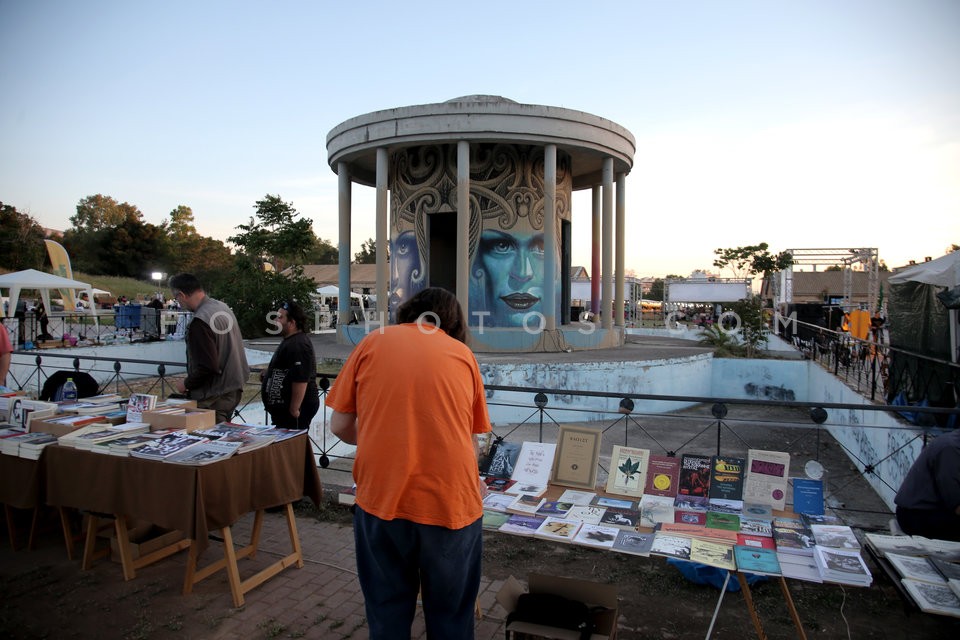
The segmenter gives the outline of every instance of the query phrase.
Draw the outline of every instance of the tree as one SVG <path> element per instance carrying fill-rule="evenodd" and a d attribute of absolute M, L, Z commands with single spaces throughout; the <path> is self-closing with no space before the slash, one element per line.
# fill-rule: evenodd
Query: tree
<path fill-rule="evenodd" d="M 376 264 L 376 246 L 374 238 L 370 238 L 361 244 L 361 251 L 355 254 L 354 259 L 355 263 L 360 264 Z"/>
<path fill-rule="evenodd" d="M 228 241 L 234 243 L 247 255 L 258 260 L 271 262 L 277 271 L 281 271 L 292 264 L 302 264 L 305 257 L 315 245 L 316 239 L 310 219 L 295 219 L 299 214 L 291 203 L 283 202 L 279 196 L 267 194 L 264 199 L 256 202 L 256 216 L 246 225 L 239 225 L 235 228 L 242 230 L 237 235 L 229 237 Z"/>
<path fill-rule="evenodd" d="M 45 246 L 43 242 L 45 235 L 43 228 L 29 215 L 18 211 L 15 207 L 0 202 L 0 266 L 16 271 L 31 268 L 39 270 L 43 268 L 46 255 Z"/>
<path fill-rule="evenodd" d="M 293 300 L 309 311 L 313 306 L 310 295 L 317 287 L 313 280 L 304 276 L 302 266 L 296 265 L 286 274 L 275 271 L 264 271 L 259 260 L 245 254 L 234 256 L 234 265 L 230 271 L 212 277 L 204 286 L 213 296 L 229 305 L 237 318 L 242 333 L 246 338 L 267 336 L 267 330 L 274 326 L 269 323 L 270 314 L 275 311 L 283 301 Z"/>
<path fill-rule="evenodd" d="M 650 289 L 646 295 L 646 299 L 657 301 L 663 301 L 665 289 L 665 283 L 663 278 L 656 278 L 652 283 Z"/>
<path fill-rule="evenodd" d="M 337 264 L 339 260 L 339 252 L 338 248 L 328 241 L 317 237 L 314 244 L 304 257 L 304 264 Z"/>
<path fill-rule="evenodd" d="M 137 207 L 128 203 L 118 203 L 113 197 L 97 194 L 80 200 L 76 208 L 76 214 L 69 219 L 77 232 L 93 232 L 118 225 L 129 220 L 142 221 L 142 214 Z"/>
<path fill-rule="evenodd" d="M 234 263 L 230 250 L 223 242 L 198 234 L 194 225 L 194 215 L 190 206 L 180 205 L 169 213 L 170 221 L 161 226 L 165 231 L 169 246 L 169 253 L 166 262 L 169 273 L 187 272 L 192 273 L 205 283 L 214 273 L 228 273 L 233 269 Z"/>
<path fill-rule="evenodd" d="M 712 264 L 719 269 L 730 268 L 734 273 L 735 278 L 745 277 L 745 272 L 754 275 L 762 274 L 766 276 L 789 267 L 793 264 L 792 255 L 788 252 L 784 252 L 774 255 L 769 252 L 767 243 L 761 243 L 757 245 L 723 249 L 717 248 L 714 252 L 718 257 Z"/>

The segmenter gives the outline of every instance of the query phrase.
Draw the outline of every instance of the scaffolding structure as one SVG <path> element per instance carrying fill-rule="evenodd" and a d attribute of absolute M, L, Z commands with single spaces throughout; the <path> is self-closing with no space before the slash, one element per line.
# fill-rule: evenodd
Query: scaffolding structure
<path fill-rule="evenodd" d="M 835 249 L 828 248 L 824 249 L 788 249 L 787 251 L 793 258 L 793 263 L 789 270 L 780 271 L 774 278 L 774 282 L 779 285 L 775 294 L 775 304 L 791 304 L 793 300 L 793 270 L 795 266 L 813 265 L 814 270 L 822 266 L 826 268 L 838 266 L 842 268 L 843 278 L 843 298 L 840 306 L 845 313 L 853 309 L 853 275 L 854 267 L 859 265 L 861 270 L 867 273 L 867 309 L 872 311 L 876 307 L 879 291 L 879 261 L 877 248 L 857 248 Z"/>

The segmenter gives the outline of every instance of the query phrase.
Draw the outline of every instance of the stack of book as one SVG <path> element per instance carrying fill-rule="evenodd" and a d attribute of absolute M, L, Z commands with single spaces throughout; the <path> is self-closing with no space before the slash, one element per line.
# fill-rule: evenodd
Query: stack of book
<path fill-rule="evenodd" d="M 37 460 L 39 459 L 44 448 L 57 442 L 56 436 L 49 434 L 39 432 L 33 435 L 39 436 L 37 438 L 21 441 L 17 455 L 22 458 Z"/>
<path fill-rule="evenodd" d="M 185 432 L 176 432 L 161 437 L 151 442 L 145 443 L 130 449 L 130 456 L 139 458 L 162 461 L 179 452 L 191 447 L 208 441 L 207 438 L 190 434 Z"/>
<path fill-rule="evenodd" d="M 222 439 L 200 443 L 186 448 L 166 458 L 164 462 L 189 465 L 207 465 L 228 458 L 235 454 L 241 446 L 241 442 L 229 442 Z"/>
<path fill-rule="evenodd" d="M 11 456 L 19 456 L 20 448 L 22 444 L 33 442 L 37 442 L 48 439 L 49 434 L 37 432 L 33 433 L 25 433 L 21 432 L 18 434 L 0 439 L 0 453 Z"/>

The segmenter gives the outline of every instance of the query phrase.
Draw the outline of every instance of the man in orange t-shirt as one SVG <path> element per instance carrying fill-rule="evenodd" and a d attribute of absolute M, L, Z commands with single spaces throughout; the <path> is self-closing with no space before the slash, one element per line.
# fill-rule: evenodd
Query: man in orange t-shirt
<path fill-rule="evenodd" d="M 421 593 L 428 637 L 449 640 L 474 638 L 474 610 L 481 574 L 482 540 L 482 490 L 473 435 L 490 431 L 483 383 L 474 354 L 466 345 L 467 328 L 462 309 L 452 292 L 428 287 L 400 306 L 396 324 L 370 333 L 352 351 L 325 402 L 332 409 L 331 432 L 345 442 L 358 445 L 352 474 L 357 485 L 354 530 L 359 581 L 364 594 L 370 639 L 408 638 L 416 609 L 417 593 Z"/>

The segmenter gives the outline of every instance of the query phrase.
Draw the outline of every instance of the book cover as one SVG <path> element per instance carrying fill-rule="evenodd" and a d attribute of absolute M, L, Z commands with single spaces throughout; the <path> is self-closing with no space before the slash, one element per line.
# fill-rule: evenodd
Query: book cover
<path fill-rule="evenodd" d="M 157 396 L 152 394 L 138 393 L 132 393 L 129 397 L 126 409 L 126 422 L 142 422 L 144 412 L 152 410 L 156 408 L 157 400 Z"/>
<path fill-rule="evenodd" d="M 905 578 L 938 584 L 946 585 L 947 581 L 931 562 L 926 557 L 920 556 L 911 556 L 892 553 L 887 553 L 886 558 L 899 574 L 901 578 Z"/>
<path fill-rule="evenodd" d="M 569 510 L 573 507 L 572 503 L 568 503 L 556 501 L 545 501 L 539 508 L 536 513 L 543 516 L 552 516 L 564 518 L 567 517 Z"/>
<path fill-rule="evenodd" d="M 674 508 L 674 522 L 679 523 L 702 526 L 706 524 L 706 512 L 699 510 L 689 510 L 678 508 Z"/>
<path fill-rule="evenodd" d="M 606 507 L 594 505 L 574 505 L 567 513 L 565 517 L 568 519 L 578 520 L 587 524 L 599 524 L 601 518 L 606 511 Z"/>
<path fill-rule="evenodd" d="M 717 529 L 736 532 L 740 532 L 740 517 L 736 514 L 714 511 L 710 511 L 706 513 L 706 520 L 705 524 L 707 528 Z"/>
<path fill-rule="evenodd" d="M 777 557 L 781 567 L 782 577 L 819 583 L 824 582 L 812 554 L 803 555 L 784 553 L 777 548 Z"/>
<path fill-rule="evenodd" d="M 606 486 L 607 493 L 629 496 L 639 497 L 643 496 L 650 454 L 649 449 L 644 449 L 617 445 L 613 445 L 609 473 Z"/>
<path fill-rule="evenodd" d="M 544 492 L 549 483 L 554 461 L 557 445 L 552 443 L 525 441 L 522 445 L 514 466 L 514 470 L 510 477 L 519 484 L 538 485 L 544 487 Z"/>
<path fill-rule="evenodd" d="M 754 535 L 739 533 L 737 536 L 737 544 L 742 546 L 767 549 L 776 550 L 776 545 L 772 537 Z"/>
<path fill-rule="evenodd" d="M 946 580 L 960 580 L 960 564 L 959 564 L 934 557 L 927 558 Z"/>
<path fill-rule="evenodd" d="M 515 480 L 503 478 L 499 478 L 494 476 L 486 476 L 484 479 L 488 491 L 500 493 L 504 493 L 508 489 L 517 483 Z"/>
<path fill-rule="evenodd" d="M 610 508 L 627 509 L 634 509 L 636 506 L 636 502 L 632 500 L 597 495 L 592 502 L 592 505 Z"/>
<path fill-rule="evenodd" d="M 745 462 L 744 458 L 724 456 L 712 456 L 711 463 L 708 493 L 711 504 L 715 503 L 722 504 L 738 509 L 742 509 Z"/>
<path fill-rule="evenodd" d="M 655 537 L 655 533 L 643 533 L 632 531 L 620 530 L 611 548 L 613 551 L 617 552 L 646 557 L 650 555 L 650 551 Z"/>
<path fill-rule="evenodd" d="M 490 493 L 483 500 L 483 505 L 484 509 L 505 512 L 516 498 L 505 494 L 497 493 Z"/>
<path fill-rule="evenodd" d="M 773 520 L 773 538 L 779 552 L 811 555 L 815 545 L 812 532 L 799 518 L 778 518 Z"/>
<path fill-rule="evenodd" d="M 545 500 L 538 496 L 525 494 L 521 494 L 514 499 L 507 508 L 508 513 L 523 514 L 531 515 L 536 514 L 537 510 L 542 506 Z"/>
<path fill-rule="evenodd" d="M 504 512 L 487 509 L 483 509 L 482 526 L 484 530 L 499 530 L 505 522 L 509 519 L 510 515 Z"/>
<path fill-rule="evenodd" d="M 827 547 L 815 546 L 814 551 L 814 559 L 824 581 L 861 586 L 869 586 L 872 582 L 872 575 L 862 558 L 859 552 L 840 549 L 835 549 Z"/>
<path fill-rule="evenodd" d="M 737 534 L 736 532 L 696 525 L 692 525 L 680 523 L 662 523 L 657 526 L 657 531 L 667 534 L 674 534 L 718 542 L 723 542 L 732 545 L 736 543 L 737 539 Z"/>
<path fill-rule="evenodd" d="M 680 467 L 680 460 L 674 457 L 651 455 L 648 462 L 647 479 L 644 491 L 644 495 L 664 496 L 673 498 L 677 497 Z"/>
<path fill-rule="evenodd" d="M 187 448 L 208 441 L 205 437 L 179 432 L 160 437 L 154 441 L 146 443 L 130 449 L 130 456 L 148 459 L 161 460 Z"/>
<path fill-rule="evenodd" d="M 550 479 L 553 484 L 578 488 L 590 491 L 596 489 L 597 471 L 602 434 L 601 430 L 574 425 L 560 425 L 557 438 L 556 462 Z"/>
<path fill-rule="evenodd" d="M 596 497 L 596 492 L 584 491 L 573 489 L 565 489 L 561 495 L 557 499 L 562 502 L 569 502 L 577 506 L 586 505 L 590 505 Z"/>
<path fill-rule="evenodd" d="M 740 533 L 766 537 L 772 537 L 772 519 L 751 517 L 746 515 L 740 515 Z"/>
<path fill-rule="evenodd" d="M 914 580 L 904 578 L 900 581 L 922 612 L 960 617 L 960 601 L 949 586 Z"/>
<path fill-rule="evenodd" d="M 781 576 L 781 569 L 775 549 L 738 545 L 734 546 L 735 561 L 739 571 L 761 575 L 776 576 Z"/>
<path fill-rule="evenodd" d="M 742 510 L 743 515 L 751 517 L 762 518 L 772 520 L 774 516 L 772 506 L 760 503 L 749 502 L 745 500 Z"/>
<path fill-rule="evenodd" d="M 527 536 L 532 536 L 546 518 L 540 516 L 520 514 L 511 514 L 506 522 L 500 527 L 499 531 L 505 533 Z"/>
<path fill-rule="evenodd" d="M 550 516 L 547 516 L 532 535 L 537 538 L 568 543 L 572 542 L 576 535 L 582 525 L 579 521 Z"/>
<path fill-rule="evenodd" d="M 853 531 L 849 526 L 841 525 L 812 524 L 809 527 L 814 537 L 814 540 L 817 545 L 834 548 L 856 550 L 860 550 L 860 544 Z"/>
<path fill-rule="evenodd" d="M 718 542 L 695 538 L 691 540 L 690 556 L 689 560 L 706 565 L 728 570 L 733 571 L 737 569 L 734 559 L 734 544 Z"/>
<path fill-rule="evenodd" d="M 742 499 L 746 502 L 751 502 L 769 505 L 778 510 L 784 510 L 787 494 L 790 460 L 790 453 L 784 452 L 748 449 L 746 470 L 744 478 Z"/>
<path fill-rule="evenodd" d="M 653 527 L 660 523 L 671 523 L 675 521 L 675 510 L 672 497 L 666 496 L 648 495 L 644 495 L 640 502 L 640 509 L 641 517 L 640 526 L 649 527 Z"/>
<path fill-rule="evenodd" d="M 680 469 L 677 496 L 684 496 L 688 499 L 694 499 L 705 506 L 709 498 L 709 493 L 711 470 L 710 456 L 695 454 L 683 454 L 680 461 Z"/>
<path fill-rule="evenodd" d="M 208 465 L 228 458 L 236 453 L 240 447 L 240 442 L 227 442 L 216 440 L 200 443 L 186 448 L 165 458 L 164 462 L 189 465 Z"/>
<path fill-rule="evenodd" d="M 573 540 L 573 543 L 599 548 L 611 549 L 615 542 L 621 529 L 607 526 L 583 523 Z"/>
<path fill-rule="evenodd" d="M 823 484 L 822 480 L 817 480 L 806 478 L 795 478 L 792 480 L 793 488 L 793 512 L 800 514 L 804 513 L 818 515 L 824 513 L 824 501 Z"/>
<path fill-rule="evenodd" d="M 623 529 L 636 530 L 640 523 L 640 511 L 633 509 L 621 509 L 613 507 L 608 507 L 600 519 L 599 524 Z"/>
<path fill-rule="evenodd" d="M 480 474 L 508 479 L 511 478 L 516 466 L 516 462 L 519 457 L 520 451 L 520 445 L 516 443 L 512 443 L 501 440 L 496 442 L 492 445 L 488 454 L 480 463 Z"/>
<path fill-rule="evenodd" d="M 548 489 L 549 485 L 545 484 L 532 483 L 528 482 L 520 482 L 514 481 L 514 483 L 506 488 L 504 492 L 509 495 L 517 496 L 522 494 L 539 496 L 543 496 Z"/>
<path fill-rule="evenodd" d="M 688 537 L 669 534 L 656 533 L 650 550 L 650 554 L 677 558 L 689 561 L 692 539 Z"/>

